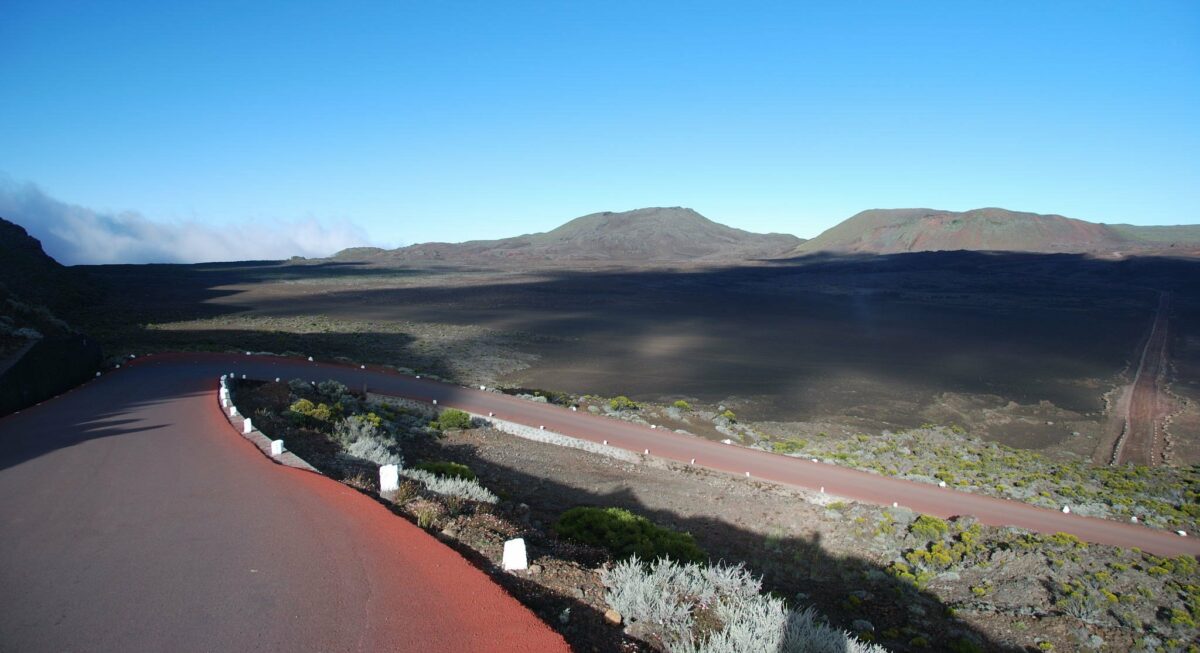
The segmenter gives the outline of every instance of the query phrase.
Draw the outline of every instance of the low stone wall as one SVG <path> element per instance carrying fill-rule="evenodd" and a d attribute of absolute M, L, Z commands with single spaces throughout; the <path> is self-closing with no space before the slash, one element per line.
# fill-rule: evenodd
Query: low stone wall
<path fill-rule="evenodd" d="M 650 457 L 631 451 L 589 441 L 548 431 L 486 415 L 464 411 L 474 419 L 501 432 L 531 441 L 557 445 L 609 457 L 615 460 L 634 463 L 648 463 Z M 390 395 L 367 393 L 367 400 L 416 411 L 431 418 L 437 414 L 437 408 L 427 403 Z"/>
<path fill-rule="evenodd" d="M 565 447 L 573 448 L 588 452 L 631 463 L 645 463 L 647 456 L 623 449 L 576 438 L 569 436 L 491 417 L 476 415 L 472 415 L 497 430 L 514 436 L 533 441 Z"/>
<path fill-rule="evenodd" d="M 648 457 L 634 452 L 565 435 L 550 431 L 500 419 L 496 417 L 467 412 L 471 417 L 499 431 L 528 440 L 565 447 L 573 448 L 631 463 L 646 463 Z M 430 404 L 391 395 L 367 393 L 368 401 L 375 401 L 420 412 L 431 417 L 436 414 L 436 408 Z"/>
<path fill-rule="evenodd" d="M 99 345 L 84 336 L 72 336 L 40 339 L 26 350 L 0 374 L 0 415 L 11 413 L 62 393 L 94 377 L 102 362 L 102 354 Z"/>

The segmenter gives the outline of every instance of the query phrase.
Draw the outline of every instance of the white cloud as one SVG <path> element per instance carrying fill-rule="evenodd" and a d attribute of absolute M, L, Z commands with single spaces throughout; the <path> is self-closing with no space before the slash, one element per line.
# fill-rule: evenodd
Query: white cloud
<path fill-rule="evenodd" d="M 324 257 L 344 248 L 368 244 L 364 231 L 344 221 L 326 226 L 313 219 L 291 221 L 251 222 L 230 226 L 212 226 L 192 221 L 156 222 L 135 212 L 105 213 L 59 201 L 32 184 L 19 184 L 0 178 L 0 217 L 20 225 L 41 241 L 48 254 L 65 264 L 144 263 L 185 263 L 266 259 L 283 259 L 293 256 Z"/>

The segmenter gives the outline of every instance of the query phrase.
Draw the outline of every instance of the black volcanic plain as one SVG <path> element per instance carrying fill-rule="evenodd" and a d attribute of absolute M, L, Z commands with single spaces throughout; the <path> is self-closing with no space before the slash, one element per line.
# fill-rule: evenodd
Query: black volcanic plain
<path fill-rule="evenodd" d="M 1200 262 L 1162 257 L 1107 260 L 1072 254 L 938 252 L 890 255 L 813 255 L 787 260 L 710 264 L 654 264 L 577 262 L 571 265 L 465 266 L 336 261 L 175 266 L 104 266 L 89 269 L 108 289 L 109 309 L 95 313 L 88 330 L 118 347 L 229 349 L 270 347 L 360 358 L 364 342 L 392 344 L 390 359 L 370 361 L 408 366 L 411 340 L 402 333 L 342 333 L 339 321 L 420 323 L 480 327 L 524 334 L 518 349 L 535 357 L 530 366 L 495 379 L 512 385 L 651 400 L 682 398 L 732 406 L 742 419 L 829 424 L 865 430 L 914 426 L 927 421 L 962 424 L 985 436 L 1024 446 L 1050 446 L 1068 436 L 1063 427 L 1024 419 L 996 424 L 988 411 L 1058 415 L 1101 428 L 1105 393 L 1118 383 L 1150 325 L 1160 289 L 1175 293 L 1171 348 L 1181 374 L 1191 374 L 1200 359 Z M 324 333 L 292 336 L 249 332 L 237 322 L 248 317 L 307 317 L 326 326 Z M 199 319 L 193 326 L 166 331 L 138 325 Z M 1195 392 L 1194 381 L 1176 385 L 1182 392 Z"/>

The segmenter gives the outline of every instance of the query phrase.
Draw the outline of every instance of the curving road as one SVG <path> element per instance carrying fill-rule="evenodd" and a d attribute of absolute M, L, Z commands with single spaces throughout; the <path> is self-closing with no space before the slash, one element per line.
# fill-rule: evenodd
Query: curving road
<path fill-rule="evenodd" d="M 229 426 L 215 400 L 216 379 L 228 362 L 220 357 L 163 357 L 136 362 L 43 404 L 0 419 L 0 651 L 217 651 L 221 650 L 386 651 L 567 651 L 561 638 L 460 555 L 374 501 L 327 478 L 272 463 Z M 256 360 L 250 367 L 268 371 L 276 360 Z"/>
<path fill-rule="evenodd" d="M 438 403 L 624 448 L 739 475 L 828 492 L 842 497 L 886 505 L 893 503 L 941 517 L 970 514 L 991 525 L 1011 525 L 1043 532 L 1068 531 L 1088 541 L 1143 549 L 1158 554 L 1200 554 L 1198 540 L 1126 523 L 1087 518 L 715 442 L 510 397 L 392 373 L 267 356 L 173 354 L 145 358 L 36 407 L 0 420 L 0 650 L 40 651 L 213 650 L 404 650 L 539 651 L 566 650 L 561 639 L 460 556 L 375 502 L 327 478 L 272 463 L 228 425 L 215 402 L 216 377 L 227 371 L 259 378 L 337 379 L 353 387 Z"/>
<path fill-rule="evenodd" d="M 1027 504 L 898 479 L 717 442 L 530 401 L 494 392 L 464 388 L 427 379 L 419 379 L 384 370 L 312 362 L 278 357 L 195 354 L 172 354 L 147 360 L 186 375 L 189 370 L 203 370 L 202 374 L 217 375 L 228 370 L 255 378 L 302 378 L 313 382 L 333 378 L 353 388 L 425 401 L 438 400 L 439 405 L 454 407 L 478 414 L 494 413 L 499 418 L 595 442 L 608 441 L 609 445 L 640 453 L 648 449 L 652 455 L 688 464 L 693 458 L 698 466 L 742 476 L 749 471 L 752 478 L 814 490 L 822 488 L 831 495 L 882 505 L 897 504 L 920 512 L 945 518 L 971 514 L 985 524 L 997 526 L 1014 526 L 1044 533 L 1069 532 L 1088 542 L 1137 548 L 1160 555 L 1200 555 L 1200 539 L 1128 523 L 1078 516 Z"/>

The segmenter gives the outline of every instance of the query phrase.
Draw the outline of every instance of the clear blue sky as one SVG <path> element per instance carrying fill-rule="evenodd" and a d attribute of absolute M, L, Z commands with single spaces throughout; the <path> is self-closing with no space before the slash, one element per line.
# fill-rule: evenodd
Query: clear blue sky
<path fill-rule="evenodd" d="M 956 209 L 997 206 L 1111 222 L 1200 223 L 1200 2 L 907 2 L 752 3 L 585 2 L 235 3 L 147 2 L 91 3 L 8 0 L 0 5 L 0 175 L 37 185 L 53 198 L 102 211 L 137 211 L 153 222 L 188 220 L 217 225 L 256 220 L 350 221 L 381 244 L 498 237 L 548 229 L 585 212 L 681 204 L 736 227 L 809 236 L 864 208 L 917 206 Z"/>

